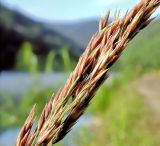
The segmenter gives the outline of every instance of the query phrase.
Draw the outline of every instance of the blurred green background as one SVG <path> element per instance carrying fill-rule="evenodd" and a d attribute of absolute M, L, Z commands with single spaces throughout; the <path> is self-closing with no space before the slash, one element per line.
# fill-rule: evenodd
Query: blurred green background
<path fill-rule="evenodd" d="M 58 88 L 64 84 L 69 74 L 74 68 L 79 57 L 92 34 L 97 31 L 98 23 L 97 19 L 67 24 L 45 24 L 31 19 L 17 11 L 10 9 L 4 5 L 0 8 L 0 37 L 2 38 L 0 42 L 1 47 L 0 54 L 1 63 L 0 68 L 0 145 L 8 146 L 6 141 L 11 136 L 14 143 L 19 128 L 24 122 L 32 106 L 37 103 L 37 117 L 39 116 L 44 106 L 50 98 L 53 92 L 56 92 Z M 156 19 L 131 42 L 118 61 L 110 70 L 110 77 L 99 90 L 96 95 L 86 113 L 81 119 L 71 133 L 61 142 L 57 146 L 67 145 L 80 146 L 141 146 L 160 146 L 160 56 L 160 20 Z M 85 34 L 80 32 L 85 30 Z M 76 24 L 76 28 L 72 26 Z M 66 31 L 66 29 L 74 31 Z"/>

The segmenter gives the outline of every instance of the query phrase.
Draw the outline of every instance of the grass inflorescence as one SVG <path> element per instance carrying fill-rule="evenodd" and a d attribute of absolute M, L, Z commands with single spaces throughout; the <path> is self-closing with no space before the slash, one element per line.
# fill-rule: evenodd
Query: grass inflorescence
<path fill-rule="evenodd" d="M 99 31 L 93 36 L 88 45 L 85 51 L 80 58 L 74 70 L 71 74 L 66 83 L 50 100 L 46 105 L 43 110 L 37 125 L 36 129 L 32 129 L 34 123 L 35 113 L 35 105 L 29 115 L 17 138 L 17 146 L 28 146 L 32 145 L 39 146 L 48 146 L 56 143 L 59 141 L 68 133 L 79 118 L 85 111 L 96 92 L 103 83 L 108 77 L 108 71 L 111 66 L 115 63 L 129 42 L 138 34 L 140 30 L 144 29 L 152 20 L 150 17 L 160 4 L 160 0 L 142 0 L 131 10 L 126 12 L 125 16 L 121 19 L 119 19 L 119 12 L 115 13 L 115 16 L 111 24 L 108 23 L 109 17 L 109 11 L 106 16 L 107 17 L 101 18 L 99 25 Z"/>

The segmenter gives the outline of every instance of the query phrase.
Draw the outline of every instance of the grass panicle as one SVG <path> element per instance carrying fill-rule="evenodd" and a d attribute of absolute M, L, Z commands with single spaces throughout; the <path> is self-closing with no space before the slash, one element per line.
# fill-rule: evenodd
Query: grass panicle
<path fill-rule="evenodd" d="M 126 13 L 122 19 L 119 18 L 119 12 L 116 12 L 113 21 L 109 25 L 109 11 L 106 16 L 107 17 L 101 18 L 99 25 L 99 30 L 91 39 L 86 49 L 80 58 L 74 70 L 71 74 L 63 88 L 59 89 L 59 91 L 55 94 L 44 108 L 41 115 L 36 129 L 32 129 L 34 121 L 34 114 L 35 106 L 32 110 L 29 116 L 21 130 L 18 136 L 16 146 L 28 146 L 32 145 L 37 146 L 48 146 L 56 143 L 62 139 L 68 133 L 79 118 L 85 111 L 95 94 L 97 90 L 109 76 L 108 73 L 109 68 L 115 63 L 120 56 L 122 52 L 126 47 L 129 42 L 134 38 L 139 31 L 145 28 L 152 20 L 151 16 L 160 4 L 160 0 L 142 0 L 131 10 L 126 12 Z"/>

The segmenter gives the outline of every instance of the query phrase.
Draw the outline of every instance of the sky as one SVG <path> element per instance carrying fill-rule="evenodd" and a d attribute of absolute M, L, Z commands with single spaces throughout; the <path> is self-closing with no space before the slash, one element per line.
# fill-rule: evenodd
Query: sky
<path fill-rule="evenodd" d="M 111 14 L 112 17 L 116 9 L 120 9 L 123 15 L 128 8 L 132 8 L 139 0 L 0 0 L 1 1 L 5 4 L 14 9 L 16 9 L 22 11 L 23 13 L 28 15 L 36 19 L 53 22 L 51 21 L 62 21 L 66 20 L 68 21 L 82 19 L 86 19 L 92 17 L 99 17 L 105 15 L 106 11 L 110 9 L 112 13 Z M 157 11 L 160 12 L 160 10 Z"/>

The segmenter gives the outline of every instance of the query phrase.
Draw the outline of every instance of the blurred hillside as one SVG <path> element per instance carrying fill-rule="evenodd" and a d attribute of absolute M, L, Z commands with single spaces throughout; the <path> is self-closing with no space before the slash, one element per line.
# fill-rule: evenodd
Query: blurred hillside
<path fill-rule="evenodd" d="M 52 29 L 53 28 L 58 32 L 63 35 L 72 40 L 77 44 L 83 48 L 85 48 L 88 43 L 88 42 L 93 34 L 98 30 L 98 22 L 99 24 L 98 20 L 90 19 L 92 20 L 81 21 L 75 22 L 71 22 L 67 24 L 60 23 L 58 24 L 53 24 L 53 25 Z"/>
<path fill-rule="evenodd" d="M 0 5 L 0 36 L 1 40 L 0 42 L 1 50 L 0 54 L 1 64 L 0 70 L 5 70 L 12 69 L 14 66 L 16 61 L 16 57 L 19 50 L 23 42 L 27 41 L 31 43 L 33 47 L 33 50 L 37 55 L 42 57 L 47 55 L 50 50 L 53 49 L 57 52 L 60 52 L 61 48 L 66 47 L 67 47 L 72 58 L 76 59 L 82 52 L 92 34 L 96 31 L 98 21 L 88 21 L 80 23 L 74 24 L 56 24 L 56 23 L 53 25 L 42 22 L 39 22 L 32 19 L 28 17 L 23 15 L 19 12 L 14 10 L 11 10 L 4 6 Z"/>

